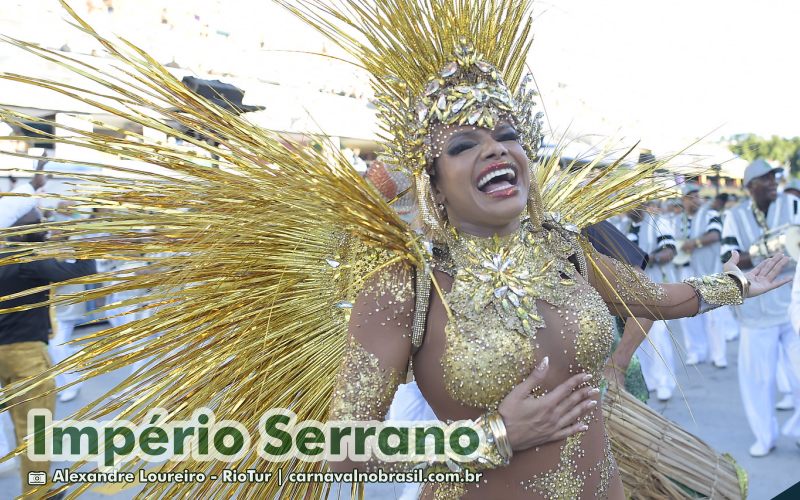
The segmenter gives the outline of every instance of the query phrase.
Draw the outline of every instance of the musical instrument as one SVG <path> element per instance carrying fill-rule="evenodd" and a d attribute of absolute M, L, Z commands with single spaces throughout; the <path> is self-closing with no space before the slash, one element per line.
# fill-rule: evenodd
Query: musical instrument
<path fill-rule="evenodd" d="M 760 261 L 777 254 L 784 254 L 788 256 L 796 262 L 800 261 L 800 225 L 792 224 L 788 224 L 771 230 L 763 235 L 752 244 L 749 249 L 750 256 L 754 264 Z"/>
<path fill-rule="evenodd" d="M 677 253 L 671 262 L 675 265 L 680 267 L 685 265 L 689 263 L 691 258 L 691 253 L 684 252 L 682 249 L 683 244 L 688 241 L 686 238 L 682 240 L 676 240 L 676 249 Z"/>

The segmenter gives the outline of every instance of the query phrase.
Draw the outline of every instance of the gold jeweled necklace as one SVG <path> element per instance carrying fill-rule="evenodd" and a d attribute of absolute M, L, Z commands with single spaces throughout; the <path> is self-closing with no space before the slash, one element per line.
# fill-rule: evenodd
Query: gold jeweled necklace
<path fill-rule="evenodd" d="M 505 326 L 521 334 L 533 337 L 536 329 L 544 327 L 544 322 L 536 307 L 536 300 L 541 299 L 554 305 L 561 305 L 570 297 L 570 290 L 575 284 L 576 269 L 567 259 L 575 250 L 558 232 L 544 230 L 532 231 L 529 225 L 522 223 L 516 232 L 504 237 L 481 238 L 453 231 L 449 234 L 448 245 L 454 268 L 454 282 L 447 300 L 457 318 L 474 319 L 478 316 L 493 313 L 499 317 Z"/>

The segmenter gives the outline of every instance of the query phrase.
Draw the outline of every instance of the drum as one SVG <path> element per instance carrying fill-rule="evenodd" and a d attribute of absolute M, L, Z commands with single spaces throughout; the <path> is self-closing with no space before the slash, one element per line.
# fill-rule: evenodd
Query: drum
<path fill-rule="evenodd" d="M 786 255 L 796 262 L 800 259 L 800 225 L 784 225 L 768 232 L 761 237 L 752 244 L 749 250 L 751 260 L 755 263 L 767 258 L 781 253 Z"/>
<path fill-rule="evenodd" d="M 672 261 L 674 265 L 681 267 L 689 263 L 692 255 L 681 250 L 683 244 L 688 240 L 676 240 L 676 248 L 677 252 L 675 256 Z"/>

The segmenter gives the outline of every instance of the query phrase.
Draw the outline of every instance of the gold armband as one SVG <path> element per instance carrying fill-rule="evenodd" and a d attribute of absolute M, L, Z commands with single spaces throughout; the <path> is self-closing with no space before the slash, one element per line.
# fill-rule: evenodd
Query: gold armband
<path fill-rule="evenodd" d="M 737 276 L 726 273 L 719 273 L 698 278 L 692 277 L 683 281 L 693 287 L 700 301 L 698 314 L 703 313 L 722 306 L 731 305 L 739 305 L 743 303 L 744 293 L 744 283 L 739 280 Z"/>

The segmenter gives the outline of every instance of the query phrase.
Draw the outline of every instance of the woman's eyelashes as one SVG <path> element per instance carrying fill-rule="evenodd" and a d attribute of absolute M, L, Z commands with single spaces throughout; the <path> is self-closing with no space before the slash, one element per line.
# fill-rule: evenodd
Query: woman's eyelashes
<path fill-rule="evenodd" d="M 460 139 L 452 142 L 447 148 L 447 154 L 451 156 L 455 156 L 478 145 L 478 141 L 467 139 Z M 493 139 L 499 142 L 514 141 L 519 141 L 520 137 L 517 131 L 513 129 L 507 129 L 497 134 Z"/>
<path fill-rule="evenodd" d="M 449 146 L 447 152 L 451 156 L 455 156 L 477 145 L 472 141 L 457 141 Z"/>
<path fill-rule="evenodd" d="M 510 141 L 519 141 L 520 137 L 518 133 L 514 130 L 509 130 L 501 133 L 496 139 L 501 142 Z"/>

